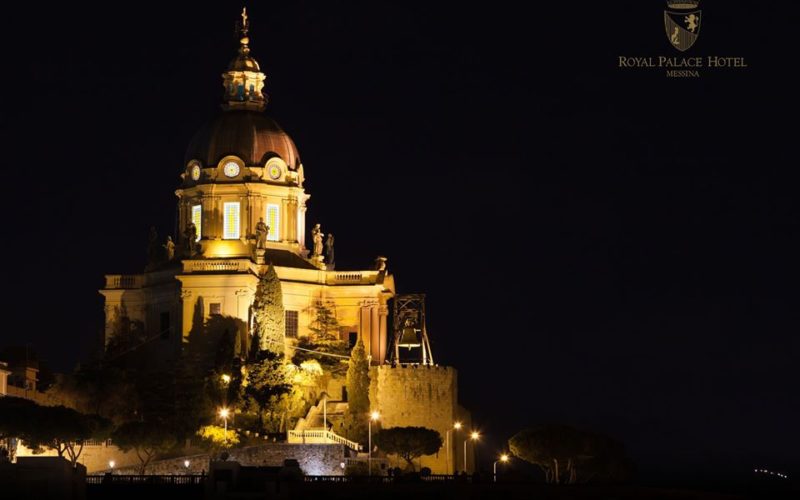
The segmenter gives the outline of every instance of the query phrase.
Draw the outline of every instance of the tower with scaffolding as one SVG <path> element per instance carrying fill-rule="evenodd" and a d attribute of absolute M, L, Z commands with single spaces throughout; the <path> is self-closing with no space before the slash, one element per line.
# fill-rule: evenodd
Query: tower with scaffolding
<path fill-rule="evenodd" d="M 394 303 L 393 329 L 394 337 L 391 355 L 391 365 L 434 365 L 430 343 L 426 328 L 425 303 L 425 294 L 404 294 L 395 296 Z"/>

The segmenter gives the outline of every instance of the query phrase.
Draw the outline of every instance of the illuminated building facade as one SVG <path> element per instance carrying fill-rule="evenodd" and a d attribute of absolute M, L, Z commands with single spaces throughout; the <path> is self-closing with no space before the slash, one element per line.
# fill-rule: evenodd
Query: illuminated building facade
<path fill-rule="evenodd" d="M 314 255 L 307 247 L 306 205 L 310 197 L 304 188 L 305 170 L 294 142 L 273 119 L 263 113 L 268 101 L 263 91 L 266 76 L 250 53 L 247 22 L 244 18 L 238 53 L 222 76 L 224 89 L 222 112 L 199 131 L 189 145 L 176 193 L 178 200 L 178 233 L 172 258 L 152 261 L 141 275 L 106 275 L 106 286 L 99 292 L 105 297 L 106 343 L 113 332 L 115 322 L 121 314 L 142 323 L 149 338 L 162 338 L 174 352 L 189 333 L 200 312 L 204 319 L 216 314 L 240 319 L 241 335 L 246 335 L 258 276 L 272 263 L 282 283 L 287 338 L 306 335 L 320 303 L 334 313 L 338 321 L 342 338 L 352 343 L 361 336 L 374 365 L 384 363 L 387 350 L 387 301 L 395 295 L 393 277 L 385 270 L 385 259 L 378 259 L 372 269 L 345 271 L 333 270 L 322 255 Z M 258 226 L 261 221 L 270 229 L 259 242 Z M 195 242 L 188 241 L 193 234 Z"/>
<path fill-rule="evenodd" d="M 459 421 L 469 428 L 470 414 L 457 403 L 457 370 L 433 365 L 429 350 L 422 363 L 389 363 L 387 356 L 390 351 L 388 303 L 395 295 L 394 277 L 387 272 L 386 257 L 377 257 L 369 270 L 333 270 L 330 253 L 322 250 L 320 228 L 307 223 L 306 208 L 310 195 L 304 190 L 305 169 L 293 140 L 264 112 L 268 100 L 263 90 L 266 77 L 250 53 L 247 21 L 244 15 L 239 50 L 223 75 L 224 94 L 221 113 L 198 132 L 188 147 L 177 191 L 177 241 L 162 242 L 152 234 L 149 263 L 141 275 L 106 275 L 106 285 L 100 291 L 105 301 L 105 342 L 111 340 L 122 317 L 142 324 L 153 353 L 173 360 L 197 325 L 216 315 L 236 320 L 238 338 L 246 338 L 251 334 L 252 306 L 260 276 L 273 264 L 281 284 L 285 314 L 285 344 L 309 334 L 321 304 L 336 316 L 341 339 L 353 344 L 361 337 L 371 362 L 370 399 L 385 426 L 423 426 L 440 431 L 446 446 L 434 456 L 422 457 L 419 462 L 440 474 L 473 467 L 471 451 L 465 461 L 462 451 L 463 435 L 453 433 L 453 423 Z M 301 420 L 295 430 L 305 444 L 305 432 L 336 427 L 329 421 L 315 425 L 310 418 Z M 345 380 L 337 380 L 324 389 L 335 399 Z"/>

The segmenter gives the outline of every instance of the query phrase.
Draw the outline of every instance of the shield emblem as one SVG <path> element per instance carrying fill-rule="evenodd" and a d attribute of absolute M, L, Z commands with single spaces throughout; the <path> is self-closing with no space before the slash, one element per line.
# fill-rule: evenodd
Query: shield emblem
<path fill-rule="evenodd" d="M 681 51 L 686 51 L 694 44 L 699 35 L 701 20 L 701 10 L 692 11 L 684 10 L 664 10 L 664 16 L 666 35 L 672 46 Z"/>

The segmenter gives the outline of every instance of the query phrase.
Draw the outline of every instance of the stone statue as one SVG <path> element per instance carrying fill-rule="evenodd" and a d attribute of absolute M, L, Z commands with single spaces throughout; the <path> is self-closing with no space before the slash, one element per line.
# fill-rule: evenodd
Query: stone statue
<path fill-rule="evenodd" d="M 325 242 L 326 254 L 326 259 L 327 267 L 332 270 L 335 266 L 334 251 L 334 237 L 332 233 L 328 233 L 327 238 Z"/>
<path fill-rule="evenodd" d="M 166 242 L 163 246 L 166 252 L 166 258 L 168 262 L 173 260 L 175 255 L 175 245 L 171 237 L 168 234 Z"/>
<path fill-rule="evenodd" d="M 266 249 L 266 243 L 270 228 L 264 223 L 263 218 L 259 218 L 259 221 L 256 225 L 255 231 L 256 235 L 256 249 Z"/>
<path fill-rule="evenodd" d="M 321 231 L 320 223 L 317 223 L 312 230 L 313 250 L 313 257 L 321 257 L 323 249 L 323 239 L 324 235 Z"/>
<path fill-rule="evenodd" d="M 378 271 L 384 271 L 386 270 L 386 266 L 387 258 L 382 256 L 380 256 L 376 258 L 375 263 L 375 269 Z"/>
<path fill-rule="evenodd" d="M 187 224 L 186 228 L 184 232 L 185 245 L 185 249 L 188 257 L 192 257 L 195 253 L 196 247 L 197 233 L 197 229 L 195 225 L 190 219 Z"/>

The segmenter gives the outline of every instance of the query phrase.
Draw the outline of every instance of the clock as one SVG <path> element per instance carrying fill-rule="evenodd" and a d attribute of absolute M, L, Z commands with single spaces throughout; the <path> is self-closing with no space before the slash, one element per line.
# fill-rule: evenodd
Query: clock
<path fill-rule="evenodd" d="M 201 172 L 200 166 L 196 164 L 194 164 L 191 169 L 190 176 L 191 174 L 191 179 L 195 181 L 199 180 Z"/>
<path fill-rule="evenodd" d="M 275 180 L 279 179 L 282 173 L 281 167 L 277 164 L 273 164 L 268 167 L 268 174 L 271 179 Z"/>
<path fill-rule="evenodd" d="M 229 161 L 224 165 L 223 169 L 224 173 L 227 177 L 232 178 L 238 176 L 240 172 L 240 168 L 239 164 L 233 161 Z"/>

